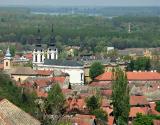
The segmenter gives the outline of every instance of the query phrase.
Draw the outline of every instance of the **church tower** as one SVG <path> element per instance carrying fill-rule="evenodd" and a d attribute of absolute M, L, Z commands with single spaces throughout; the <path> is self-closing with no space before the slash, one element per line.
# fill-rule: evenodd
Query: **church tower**
<path fill-rule="evenodd" d="M 11 55 L 9 47 L 8 48 L 5 55 L 4 60 L 4 70 L 8 70 L 11 69 Z"/>
<path fill-rule="evenodd" d="M 51 33 L 52 31 L 52 36 L 51 36 L 49 45 L 47 51 L 47 59 L 56 59 L 57 61 L 58 57 L 58 50 L 55 45 L 56 42 L 54 33 L 53 29 L 53 25 L 52 23 L 52 28 Z"/>
<path fill-rule="evenodd" d="M 44 63 L 45 55 L 45 51 L 41 44 L 41 40 L 40 33 L 39 25 L 38 24 L 38 28 L 37 32 L 38 36 L 36 40 L 36 45 L 33 51 L 33 64 L 40 64 Z"/>

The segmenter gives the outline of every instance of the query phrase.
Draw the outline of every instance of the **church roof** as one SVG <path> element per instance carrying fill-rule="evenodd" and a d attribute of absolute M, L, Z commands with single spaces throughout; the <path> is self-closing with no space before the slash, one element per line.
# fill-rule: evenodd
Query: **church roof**
<path fill-rule="evenodd" d="M 47 59 L 44 61 L 44 65 L 51 65 L 64 66 L 83 66 L 83 65 L 76 61 L 72 60 L 53 60 Z"/>

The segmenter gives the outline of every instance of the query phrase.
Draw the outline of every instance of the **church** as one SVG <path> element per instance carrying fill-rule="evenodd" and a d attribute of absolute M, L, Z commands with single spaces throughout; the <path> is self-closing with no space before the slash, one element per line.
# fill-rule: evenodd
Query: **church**
<path fill-rule="evenodd" d="M 33 69 L 36 70 L 48 70 L 59 71 L 64 73 L 68 75 L 69 75 L 69 79 L 71 84 L 74 85 L 83 85 L 84 83 L 84 69 L 83 65 L 76 61 L 72 60 L 67 60 L 63 59 L 63 60 L 58 59 L 58 50 L 55 44 L 56 43 L 55 36 L 53 32 L 53 24 L 52 27 L 52 35 L 51 37 L 48 45 L 47 48 L 44 48 L 41 43 L 41 36 L 37 37 L 36 42 L 37 42 L 34 48 L 32 53 L 33 55 L 33 59 L 32 61 L 33 65 Z M 38 29 L 38 33 L 40 33 L 40 29 Z"/>

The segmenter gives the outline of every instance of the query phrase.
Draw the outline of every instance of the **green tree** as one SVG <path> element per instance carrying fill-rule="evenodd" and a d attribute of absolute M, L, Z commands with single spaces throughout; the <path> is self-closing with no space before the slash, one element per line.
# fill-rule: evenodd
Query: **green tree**
<path fill-rule="evenodd" d="M 60 87 L 59 84 L 55 84 L 48 93 L 48 96 L 46 104 L 46 112 L 47 112 L 49 117 L 47 118 L 47 122 L 49 122 L 54 125 L 55 125 L 59 122 L 63 115 L 65 108 L 65 99 Z M 53 115 L 54 117 L 55 118 L 51 118 L 50 115 Z"/>
<path fill-rule="evenodd" d="M 91 66 L 89 72 L 89 76 L 93 79 L 104 72 L 104 66 L 99 62 L 94 62 Z"/>
<path fill-rule="evenodd" d="M 102 120 L 103 121 L 107 121 L 108 120 L 108 116 L 106 112 L 101 109 L 94 109 L 96 110 L 92 111 L 92 114 L 96 116 L 96 118 Z"/>
<path fill-rule="evenodd" d="M 87 101 L 87 106 L 90 111 L 91 112 L 95 110 L 100 108 L 100 103 L 99 99 L 95 96 L 90 97 Z"/>
<path fill-rule="evenodd" d="M 138 113 L 136 117 L 133 122 L 133 125 L 152 125 L 152 118 L 148 116 L 144 115 Z"/>
<path fill-rule="evenodd" d="M 160 101 L 156 102 L 156 109 L 159 113 L 160 111 Z"/>
<path fill-rule="evenodd" d="M 128 121 L 128 118 L 130 109 L 129 100 L 129 90 L 128 83 L 126 75 L 120 68 L 115 68 L 117 69 L 114 69 L 112 77 L 113 77 L 112 80 L 113 85 L 112 88 L 113 89 L 112 94 L 113 111 L 114 117 L 115 115 L 115 117 L 117 124 L 119 120 L 124 121 L 127 125 Z"/>

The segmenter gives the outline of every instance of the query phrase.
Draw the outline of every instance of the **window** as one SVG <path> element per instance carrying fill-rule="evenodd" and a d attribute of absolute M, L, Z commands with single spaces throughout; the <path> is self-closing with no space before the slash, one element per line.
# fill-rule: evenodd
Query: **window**
<path fill-rule="evenodd" d="M 42 63 L 42 56 L 41 54 L 40 60 Z"/>
<path fill-rule="evenodd" d="M 21 82 L 21 78 L 18 78 L 18 81 Z"/>
<path fill-rule="evenodd" d="M 6 66 L 8 66 L 8 62 L 6 62 Z"/>
<path fill-rule="evenodd" d="M 37 52 L 37 49 L 35 49 L 35 52 Z"/>
<path fill-rule="evenodd" d="M 54 59 L 56 59 L 56 53 L 54 53 Z"/>
<path fill-rule="evenodd" d="M 49 54 L 49 59 L 51 59 L 51 54 Z"/>
<path fill-rule="evenodd" d="M 83 73 L 81 73 L 81 81 L 83 81 Z"/>
<path fill-rule="evenodd" d="M 35 55 L 35 62 L 37 62 L 37 55 Z"/>

